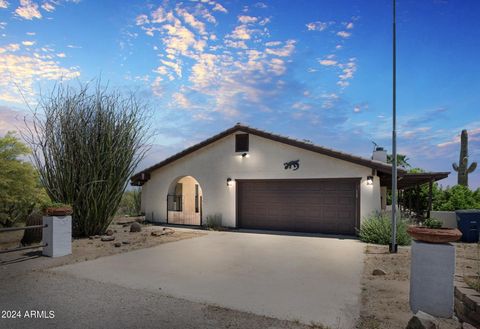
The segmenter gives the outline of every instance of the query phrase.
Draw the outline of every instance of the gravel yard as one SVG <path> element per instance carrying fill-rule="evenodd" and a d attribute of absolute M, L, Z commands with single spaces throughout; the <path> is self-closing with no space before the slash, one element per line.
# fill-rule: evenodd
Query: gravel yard
<path fill-rule="evenodd" d="M 359 328 L 364 329 L 384 328 L 399 329 L 404 329 L 412 315 L 409 305 L 410 247 L 399 247 L 399 254 L 389 254 L 388 246 L 369 245 L 365 247 L 366 258 L 362 281 L 362 290 Z M 456 275 L 459 276 L 476 274 L 480 265 L 479 258 L 479 245 L 475 244 L 456 243 Z M 441 320 L 440 329 L 458 329 L 458 323 L 453 320 Z M 383 269 L 387 275 L 372 275 L 374 269 Z"/>

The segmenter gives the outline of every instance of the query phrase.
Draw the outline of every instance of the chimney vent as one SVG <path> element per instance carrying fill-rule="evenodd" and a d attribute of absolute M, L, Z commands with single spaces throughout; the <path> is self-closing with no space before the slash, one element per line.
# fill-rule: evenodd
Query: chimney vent
<path fill-rule="evenodd" d="M 376 146 L 373 152 L 372 159 L 373 160 L 380 161 L 386 163 L 387 161 L 387 152 L 383 147 L 377 146 Z"/>

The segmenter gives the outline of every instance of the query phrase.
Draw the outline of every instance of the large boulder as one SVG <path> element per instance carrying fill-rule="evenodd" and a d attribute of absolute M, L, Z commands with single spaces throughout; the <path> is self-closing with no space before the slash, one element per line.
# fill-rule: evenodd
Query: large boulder
<path fill-rule="evenodd" d="M 141 232 L 141 225 L 137 222 L 135 222 L 130 225 L 130 232 Z"/>
<path fill-rule="evenodd" d="M 427 313 L 420 311 L 418 311 L 410 320 L 407 325 L 406 329 L 438 329 L 439 325 L 437 319 L 431 315 Z"/>

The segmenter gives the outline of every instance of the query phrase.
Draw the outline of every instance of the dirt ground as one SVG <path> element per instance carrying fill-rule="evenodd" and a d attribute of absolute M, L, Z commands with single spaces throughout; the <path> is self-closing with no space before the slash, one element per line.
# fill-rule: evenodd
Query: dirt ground
<path fill-rule="evenodd" d="M 368 245 L 364 248 L 366 254 L 364 271 L 362 281 L 362 291 L 359 329 L 375 329 L 379 328 L 404 329 L 413 314 L 410 310 L 409 303 L 410 247 L 399 247 L 399 254 L 389 254 L 388 246 Z M 474 244 L 456 243 L 456 276 L 471 275 L 478 272 L 480 264 L 480 245 Z M 458 322 L 454 320 L 440 320 L 440 329 L 454 329 L 459 328 Z M 382 269 L 387 273 L 383 276 L 372 276 L 373 269 Z"/>
<path fill-rule="evenodd" d="M 18 275 L 24 272 L 32 271 L 84 261 L 138 249 L 152 247 L 160 244 L 201 236 L 206 233 L 196 230 L 185 230 L 173 228 L 174 233 L 160 236 L 151 236 L 152 231 L 161 231 L 164 227 L 148 224 L 142 224 L 142 232 L 130 232 L 130 228 L 128 222 L 132 222 L 127 218 L 122 218 L 114 221 L 108 228 L 114 231 L 115 241 L 102 242 L 99 236 L 89 238 L 73 239 L 72 244 L 72 254 L 67 256 L 56 258 L 41 257 L 41 248 L 4 254 L 0 254 L 0 276 Z M 24 231 L 15 231 L 1 234 L 2 238 L 0 245 L 0 250 L 18 246 Z M 115 247 L 115 242 L 121 242 L 121 247 Z"/>

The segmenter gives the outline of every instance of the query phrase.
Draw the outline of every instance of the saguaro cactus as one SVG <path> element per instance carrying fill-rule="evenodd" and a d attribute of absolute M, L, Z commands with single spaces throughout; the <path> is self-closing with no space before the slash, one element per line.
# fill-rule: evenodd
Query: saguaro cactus
<path fill-rule="evenodd" d="M 458 185 L 468 186 L 468 174 L 473 172 L 477 168 L 477 163 L 473 162 L 469 167 L 468 164 L 468 137 L 467 130 L 462 130 L 461 135 L 461 147 L 459 160 L 459 164 L 453 163 L 452 166 L 454 170 L 458 172 Z"/>

